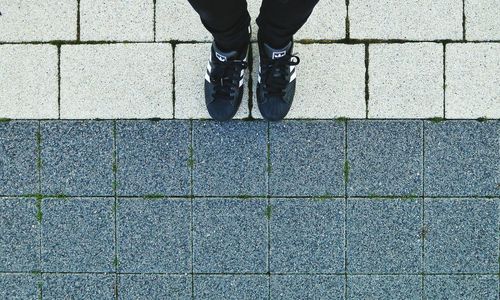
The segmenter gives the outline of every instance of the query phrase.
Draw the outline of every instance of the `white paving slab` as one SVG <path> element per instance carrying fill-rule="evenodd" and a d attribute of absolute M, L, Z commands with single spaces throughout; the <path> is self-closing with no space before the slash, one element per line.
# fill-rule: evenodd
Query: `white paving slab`
<path fill-rule="evenodd" d="M 156 0 L 156 35 L 157 41 L 177 40 L 184 41 L 212 41 L 212 36 L 203 26 L 199 16 L 192 7 L 187 0 Z"/>
<path fill-rule="evenodd" d="M 443 45 L 436 43 L 406 43 L 402 44 L 375 44 L 369 46 L 369 100 L 368 104 L 369 118 L 420 118 L 443 117 Z"/>
<path fill-rule="evenodd" d="M 72 45 L 62 46 L 61 53 L 61 118 L 75 118 L 79 119 L 94 118 L 172 118 L 172 50 L 170 44 L 105 44 L 103 45 Z"/>
<path fill-rule="evenodd" d="M 349 7 L 350 33 L 351 38 L 390 39 L 428 40 L 443 39 L 462 39 L 463 34 L 462 23 L 462 0 L 408 0 L 404 1 L 396 0 L 351 0 Z"/>
<path fill-rule="evenodd" d="M 204 90 L 204 78 L 210 53 L 211 43 L 201 43 L 197 44 L 177 44 L 175 50 L 175 119 L 197 119 L 201 118 L 205 119 L 210 118 L 205 105 Z M 248 117 L 249 113 L 248 104 L 248 68 L 246 71 L 244 93 L 241 105 L 235 117 L 237 119 Z"/>
<path fill-rule="evenodd" d="M 364 60 L 365 54 L 364 45 L 322 44 L 300 44 L 296 43 L 294 47 L 294 53 L 298 53 L 301 60 L 300 64 L 296 67 L 297 77 L 296 93 L 292 107 L 286 118 L 335 118 L 339 117 L 358 118 L 364 118 L 366 113 L 365 96 L 365 67 Z M 256 92 L 254 94 L 252 116 L 256 118 L 262 118 L 257 106 Z M 254 60 L 254 90 L 255 92 L 257 81 L 257 73 L 259 60 L 256 54 Z M 257 47 L 254 43 L 254 53 L 258 53 Z"/>
<path fill-rule="evenodd" d="M 446 118 L 477 118 L 481 117 L 494 118 L 500 118 L 500 44 L 496 43 L 470 43 L 466 44 L 451 44 L 447 45 L 446 54 Z"/>
<path fill-rule="evenodd" d="M 0 41 L 11 42 L 36 41 L 63 40 L 75 40 L 77 29 L 77 1 L 45 0 L 0 0 L 0 11 L 2 15 L 0 17 Z"/>
<path fill-rule="evenodd" d="M 466 30 L 466 40 L 500 40 L 500 0 L 465 0 Z"/>
<path fill-rule="evenodd" d="M 154 36 L 153 30 L 154 26 L 154 9 L 153 0 L 80 0 L 80 30 L 81 40 L 116 41 L 154 41 Z"/>
<path fill-rule="evenodd" d="M 25 119 L 50 118 L 58 118 L 58 98 L 57 47 L 50 45 L 0 45 L 0 118 Z"/>

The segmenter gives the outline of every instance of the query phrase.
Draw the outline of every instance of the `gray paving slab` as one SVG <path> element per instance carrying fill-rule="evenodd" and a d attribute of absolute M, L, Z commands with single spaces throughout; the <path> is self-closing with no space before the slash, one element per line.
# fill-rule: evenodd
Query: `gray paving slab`
<path fill-rule="evenodd" d="M 21 300 L 28 299 L 38 299 L 39 295 L 39 290 L 38 285 L 40 277 L 31 275 L 11 274 L 0 274 L 0 298 L 3 299 Z"/>
<path fill-rule="evenodd" d="M 115 252 L 114 243 L 114 225 L 113 212 L 114 198 L 82 198 L 60 199 L 49 198 L 42 201 L 42 269 L 48 272 L 109 272 L 114 271 L 113 261 Z"/>
<path fill-rule="evenodd" d="M 415 299 L 413 300 L 422 299 L 421 282 L 421 276 L 413 275 L 361 275 L 347 276 L 347 294 L 349 299 L 381 299 L 379 300 L 388 299 Z"/>
<path fill-rule="evenodd" d="M 41 175 L 42 193 L 51 195 L 60 194 L 76 196 L 113 196 L 113 127 L 111 121 L 41 121 L 41 158 L 42 162 Z"/>
<path fill-rule="evenodd" d="M 498 163 L 500 159 L 500 145 L 498 141 L 500 134 L 500 122 L 496 121 L 481 122 L 471 121 L 450 121 L 437 123 L 425 122 L 425 195 L 430 196 L 500 196 L 500 174 L 498 170 Z"/>
<path fill-rule="evenodd" d="M 268 244 L 267 222 L 266 211 L 268 202 L 264 199 L 217 199 L 213 198 L 205 199 L 194 199 L 193 206 L 193 268 L 195 273 L 262 273 L 267 272 Z"/>
<path fill-rule="evenodd" d="M 420 238 L 421 232 L 421 209 L 422 205 L 421 200 L 415 199 L 363 199 L 349 198 L 347 202 L 347 220 L 346 224 L 347 252 L 347 273 L 377 273 L 381 274 L 394 273 L 406 274 L 420 272 L 421 268 L 422 243 Z"/>
<path fill-rule="evenodd" d="M 499 199 L 425 199 L 425 220 L 426 232 L 424 262 L 425 271 L 432 273 L 486 273 L 499 272 L 499 217 Z"/>
<path fill-rule="evenodd" d="M 271 275 L 271 299 L 290 300 L 314 299 L 323 300 L 344 299 L 344 276 L 309 275 Z"/>
<path fill-rule="evenodd" d="M 191 270 L 191 204 L 189 199 L 119 199 L 117 213 L 117 230 L 119 269 L 122 272 L 145 273 L 183 273 Z"/>
<path fill-rule="evenodd" d="M 36 208 L 34 199 L 22 198 L 0 198 L 0 272 L 17 272 L 39 270 L 40 268 L 39 262 L 40 244 L 39 224 L 36 218 Z"/>
<path fill-rule="evenodd" d="M 340 196 L 344 194 L 344 179 L 343 174 L 345 146 L 344 139 L 344 124 L 339 122 L 331 121 L 289 121 L 270 124 L 269 134 L 270 146 L 270 168 L 269 189 L 271 195 L 285 196 L 312 195 L 329 195 Z"/>
<path fill-rule="evenodd" d="M 192 299 L 191 294 L 191 277 L 182 275 L 168 275 L 128 274 L 128 275 L 119 275 L 119 299 L 134 299 L 138 300 L 142 299 L 146 300 L 153 299 L 170 299 L 183 300 Z"/>
<path fill-rule="evenodd" d="M 425 297 L 428 299 L 442 299 L 471 300 L 495 300 L 499 299 L 500 295 L 498 287 L 498 277 L 493 275 L 487 276 L 476 275 L 456 276 L 440 275 L 434 276 L 425 276 L 424 288 Z"/>
<path fill-rule="evenodd" d="M 278 273 L 339 273 L 344 271 L 344 229 L 345 203 L 344 199 L 321 199 L 317 200 L 305 199 L 271 199 L 270 234 L 270 271 Z"/>
<path fill-rule="evenodd" d="M 500 1 L 496 0 L 465 0 L 464 6 L 465 10 L 466 30 L 466 40 L 496 40 L 500 39 L 500 19 L 496 12 L 500 11 Z"/>
<path fill-rule="evenodd" d="M 37 192 L 38 188 L 37 161 L 37 156 L 36 133 L 38 129 L 38 122 L 10 121 L 8 122 L 0 122 L 0 194 L 5 195 L 14 195 L 33 194 Z"/>
<path fill-rule="evenodd" d="M 239 195 L 265 195 L 267 178 L 267 146 L 266 142 L 267 128 L 267 123 L 260 121 L 251 122 L 243 121 L 218 122 L 213 121 L 193 121 L 193 147 L 194 155 L 193 186 L 194 194 L 207 196 L 216 195 L 234 196 Z"/>
<path fill-rule="evenodd" d="M 260 275 L 209 275 L 198 275 L 194 277 L 194 299 L 212 299 L 253 300 L 268 299 L 269 290 L 268 285 L 268 276 Z"/>
<path fill-rule="evenodd" d="M 98 299 L 102 300 L 109 299 L 109 300 L 114 299 L 115 289 L 115 274 L 110 274 L 106 275 L 100 274 L 44 274 L 42 291 L 43 299 L 69 299 L 73 300 L 80 299 Z"/>
<path fill-rule="evenodd" d="M 189 151 L 190 139 L 190 125 L 188 121 L 118 121 L 116 141 L 118 163 L 117 170 L 117 195 L 127 196 L 146 195 L 150 194 L 161 195 L 188 195 L 190 191 Z"/>
<path fill-rule="evenodd" d="M 407 195 L 422 195 L 422 121 L 397 121 L 373 120 L 371 121 L 349 121 L 347 127 L 347 156 L 349 167 L 347 192 L 349 196 L 388 195 L 392 196 Z"/>

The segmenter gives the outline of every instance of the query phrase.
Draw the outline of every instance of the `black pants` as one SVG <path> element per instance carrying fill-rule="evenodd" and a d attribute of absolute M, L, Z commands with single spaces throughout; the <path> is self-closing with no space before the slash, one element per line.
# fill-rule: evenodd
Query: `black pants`
<path fill-rule="evenodd" d="M 240 49 L 248 43 L 248 27 L 250 23 L 250 16 L 247 10 L 247 5 L 246 0 L 187 0 L 200 16 L 202 22 L 206 29 L 212 34 L 217 45 L 223 51 Z M 280 48 L 286 46 L 293 36 L 302 26 L 306 22 L 318 0 L 263 0 L 261 6 L 259 15 L 256 21 L 259 27 L 258 38 L 274 48 Z"/>

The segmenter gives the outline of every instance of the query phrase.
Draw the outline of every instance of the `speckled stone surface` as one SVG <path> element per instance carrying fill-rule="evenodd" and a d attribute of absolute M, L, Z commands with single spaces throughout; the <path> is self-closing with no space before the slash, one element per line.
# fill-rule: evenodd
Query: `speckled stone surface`
<path fill-rule="evenodd" d="M 194 194 L 207 196 L 216 195 L 232 196 L 237 195 L 265 195 L 267 178 L 267 148 L 266 143 L 267 123 L 262 121 L 251 122 L 239 121 L 224 122 L 208 121 L 193 121 L 193 130 L 194 165 L 193 174 L 193 186 Z"/>
<path fill-rule="evenodd" d="M 0 122 L 0 194 L 5 195 L 19 195 L 35 193 L 38 187 L 37 164 L 37 156 L 36 133 L 38 129 L 38 123 L 29 121 L 10 121 L 8 122 Z"/>
<path fill-rule="evenodd" d="M 255 300 L 268 299 L 268 276 L 258 275 L 213 275 L 209 276 L 205 275 L 194 276 L 194 299 L 208 299 Z"/>
<path fill-rule="evenodd" d="M 166 275 L 128 274 L 119 276 L 119 299 L 125 300 L 132 299 L 169 299 L 184 300 L 191 299 L 191 276 L 175 275 Z"/>
<path fill-rule="evenodd" d="M 500 121 L 481 122 L 473 121 L 450 121 L 438 123 L 425 122 L 425 194 L 431 196 L 500 196 L 500 176 L 498 165 L 500 158 L 500 144 L 498 140 L 500 135 Z"/>
<path fill-rule="evenodd" d="M 271 199 L 270 236 L 270 271 L 278 273 L 332 273 L 344 271 L 344 227 L 345 201 L 341 199 Z"/>
<path fill-rule="evenodd" d="M 60 194 L 79 196 L 113 196 L 113 172 L 112 168 L 113 154 L 113 132 L 112 123 L 108 121 L 41 121 L 41 156 L 42 164 L 41 175 L 42 193 L 51 195 Z"/>
<path fill-rule="evenodd" d="M 441 273 L 486 273 L 499 272 L 499 239 L 500 199 L 425 199 L 425 222 L 427 230 L 425 245 L 424 265 L 426 272 Z"/>
<path fill-rule="evenodd" d="M 113 263 L 115 250 L 114 241 L 113 198 L 72 198 L 70 199 L 42 199 L 42 206 L 42 270 L 49 272 L 109 272 L 114 271 Z"/>
<path fill-rule="evenodd" d="M 369 276 L 365 275 L 347 276 L 347 294 L 348 299 L 381 299 L 409 299 L 420 300 L 422 296 L 421 291 L 421 276 L 413 275 L 415 276 L 404 275 L 400 276 L 392 275 L 373 275 Z"/>
<path fill-rule="evenodd" d="M 344 158 L 344 127 L 343 123 L 332 121 L 287 121 L 270 124 L 270 170 L 269 187 L 271 195 L 285 196 L 314 195 L 333 195 L 338 196 L 344 194 L 343 172 Z"/>
<path fill-rule="evenodd" d="M 118 121 L 116 141 L 118 163 L 117 170 L 117 194 L 130 196 L 154 194 L 167 195 L 188 195 L 190 191 L 190 175 L 188 162 L 189 158 L 190 132 L 190 125 L 188 121 Z"/>
<path fill-rule="evenodd" d="M 0 198 L 0 272 L 21 272 L 27 270 L 34 270 L 39 269 L 39 251 L 40 241 L 39 230 L 40 228 L 36 218 L 36 213 L 35 200 L 26 198 Z"/>
<path fill-rule="evenodd" d="M 275 275 L 271 277 L 271 299 L 288 300 L 317 299 L 325 300 L 344 299 L 344 276 L 307 275 Z"/>
<path fill-rule="evenodd" d="M 37 284 L 39 281 L 39 276 L 28 275 L 14 274 L 0 274 L 0 298 L 5 299 L 37 299 L 39 292 Z"/>
<path fill-rule="evenodd" d="M 115 274 L 110 274 L 106 275 L 98 274 L 44 274 L 42 291 L 43 299 L 104 299 L 114 299 L 115 287 Z"/>
<path fill-rule="evenodd" d="M 268 245 L 266 209 L 268 202 L 264 199 L 211 199 L 195 199 L 193 203 L 193 264 L 194 272 L 201 273 L 267 273 Z"/>
<path fill-rule="evenodd" d="M 420 236 L 421 232 L 421 200 L 413 199 L 361 199 L 349 198 L 347 202 L 347 221 L 346 225 L 347 251 L 347 272 L 352 273 L 415 273 L 421 271 L 421 259 L 422 249 Z"/>
<path fill-rule="evenodd" d="M 119 199 L 117 213 L 117 233 L 119 268 L 120 272 L 147 273 L 182 273 L 191 271 L 191 202 L 187 199 Z"/>
<path fill-rule="evenodd" d="M 495 300 L 499 299 L 498 276 L 490 275 L 465 275 L 461 276 L 457 275 L 439 275 L 435 276 L 425 276 L 424 289 L 424 294 L 427 299 L 445 299 L 468 300 Z"/>
<path fill-rule="evenodd" d="M 422 195 L 422 123 L 418 121 L 378 121 L 349 121 L 347 127 L 347 157 L 349 164 L 349 171 L 347 191 L 349 196 L 361 196 L 380 195 L 384 196 Z"/>

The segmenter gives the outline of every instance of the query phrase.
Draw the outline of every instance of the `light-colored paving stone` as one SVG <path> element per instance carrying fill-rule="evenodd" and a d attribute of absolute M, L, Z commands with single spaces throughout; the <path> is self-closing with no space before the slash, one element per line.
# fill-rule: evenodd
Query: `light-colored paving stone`
<path fill-rule="evenodd" d="M 154 9 L 153 0 L 130 0 L 126 1 L 118 0 L 81 0 L 80 3 L 81 26 L 80 24 L 81 40 L 100 40 L 123 41 L 154 41 L 154 36 L 153 30 L 154 26 Z"/>
<path fill-rule="evenodd" d="M 351 38 L 392 39 L 406 39 L 423 40 L 446 39 L 461 39 L 463 34 L 462 25 L 462 0 L 409 0 L 405 1 L 395 0 L 351 0 L 349 7 L 350 33 Z"/>
<path fill-rule="evenodd" d="M 448 44 L 446 50 L 446 118 L 476 118 L 481 117 L 496 118 L 500 118 L 500 44 L 494 43 L 486 43 L 482 44 Z"/>
<path fill-rule="evenodd" d="M 156 37 L 157 41 L 175 40 L 186 41 L 211 41 L 213 36 L 204 28 L 198 15 L 187 0 L 156 0 Z"/>
<path fill-rule="evenodd" d="M 202 43 L 198 44 L 178 44 L 175 49 L 175 118 L 180 119 L 194 119 L 201 118 L 205 119 L 210 117 L 205 105 L 204 88 L 204 76 L 206 72 L 207 65 L 210 54 L 211 43 Z M 243 118 L 248 117 L 249 113 L 248 106 L 248 84 L 249 71 L 246 69 L 244 93 L 241 105 L 237 113 L 234 118 Z"/>
<path fill-rule="evenodd" d="M 296 93 L 292 107 L 286 118 L 334 118 L 338 117 L 361 118 L 365 117 L 366 110 L 365 99 L 365 65 L 364 60 L 365 54 L 364 45 L 322 44 L 300 44 L 296 43 L 293 50 L 301 59 L 300 64 L 296 67 L 297 77 Z M 257 105 L 256 93 L 254 93 L 252 116 L 256 118 L 261 118 Z M 257 84 L 257 73 L 259 61 L 257 54 L 254 57 L 254 92 Z M 255 44 L 254 53 L 259 53 Z"/>
<path fill-rule="evenodd" d="M 0 41 L 14 42 L 29 41 L 68 40 L 76 40 L 77 24 L 77 1 L 45 0 L 41 1 L 35 0 L 0 0 L 0 11 L 2 15 L 0 17 Z"/>
<path fill-rule="evenodd" d="M 466 30 L 466 40 L 500 40 L 500 19 L 499 15 L 500 9 L 500 0 L 465 0 Z"/>
<path fill-rule="evenodd" d="M 107 44 L 105 45 L 74 45 L 62 46 L 61 55 L 61 118 L 151 118 L 155 117 L 166 118 L 172 118 L 172 50 L 170 44 Z"/>
<path fill-rule="evenodd" d="M 443 117 L 443 45 L 436 43 L 406 43 L 402 44 L 375 44 L 369 46 L 369 91 L 368 114 L 369 118 L 414 118 Z"/>
<path fill-rule="evenodd" d="M 0 118 L 25 118 L 29 119 L 40 118 L 58 118 L 58 92 L 57 47 L 50 45 L 0 45 Z"/>

